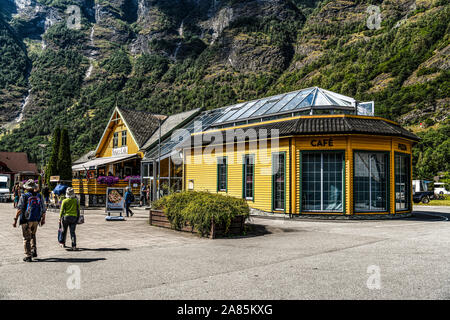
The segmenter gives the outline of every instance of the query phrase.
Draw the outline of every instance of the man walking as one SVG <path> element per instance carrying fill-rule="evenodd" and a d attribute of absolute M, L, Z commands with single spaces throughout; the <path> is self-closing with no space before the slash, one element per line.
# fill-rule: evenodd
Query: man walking
<path fill-rule="evenodd" d="M 45 215 L 46 209 L 42 197 L 38 191 L 38 187 L 32 179 L 29 179 L 24 185 L 25 193 L 21 195 L 17 207 L 17 211 L 14 220 L 13 227 L 16 227 L 18 218 L 20 217 L 20 221 L 19 223 L 22 227 L 23 238 L 25 254 L 25 258 L 23 260 L 26 262 L 31 262 L 33 257 L 37 257 L 37 252 L 36 233 L 38 224 L 43 225 L 45 224 Z"/>
<path fill-rule="evenodd" d="M 124 197 L 126 213 L 126 214 L 128 218 L 129 214 L 132 216 L 135 214 L 130 210 L 130 206 L 131 204 L 134 200 L 134 196 L 132 192 L 130 187 L 126 187 L 126 192 Z"/>

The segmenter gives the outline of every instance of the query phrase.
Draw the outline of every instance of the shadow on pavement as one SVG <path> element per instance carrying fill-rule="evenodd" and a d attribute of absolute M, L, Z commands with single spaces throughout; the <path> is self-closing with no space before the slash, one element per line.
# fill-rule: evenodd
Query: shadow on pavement
<path fill-rule="evenodd" d="M 289 228 L 284 228 L 264 225 L 249 223 L 244 224 L 244 234 L 236 234 L 225 236 L 218 237 L 217 239 L 228 239 L 245 238 L 249 238 L 267 235 L 277 233 L 299 232 L 300 230 Z"/>
<path fill-rule="evenodd" d="M 78 251 L 98 251 L 102 252 L 107 251 L 128 251 L 131 249 L 127 248 L 78 248 L 77 252 Z"/>
<path fill-rule="evenodd" d="M 407 218 L 408 220 L 421 221 L 434 222 L 449 221 L 450 215 L 450 214 L 444 213 L 433 212 L 423 211 L 413 211 L 412 217 Z"/>
<path fill-rule="evenodd" d="M 54 262 L 73 263 L 86 263 L 99 261 L 106 260 L 106 258 L 46 258 L 42 259 L 35 259 L 32 261 L 39 262 Z"/>

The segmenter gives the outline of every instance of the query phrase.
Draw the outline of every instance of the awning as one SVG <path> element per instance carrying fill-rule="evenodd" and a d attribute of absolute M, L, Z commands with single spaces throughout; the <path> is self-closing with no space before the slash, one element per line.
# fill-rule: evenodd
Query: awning
<path fill-rule="evenodd" d="M 96 169 L 100 166 L 107 164 L 120 162 L 134 158 L 138 156 L 137 152 L 136 154 L 128 154 L 119 156 L 109 157 L 99 158 L 79 164 L 72 166 L 72 171 L 77 171 L 92 170 Z"/>

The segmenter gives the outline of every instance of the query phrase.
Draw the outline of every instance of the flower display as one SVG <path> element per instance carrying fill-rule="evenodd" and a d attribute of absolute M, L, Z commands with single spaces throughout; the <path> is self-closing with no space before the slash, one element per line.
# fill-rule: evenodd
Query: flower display
<path fill-rule="evenodd" d="M 141 177 L 139 176 L 126 176 L 124 179 L 124 181 L 130 181 L 132 183 L 139 183 L 141 179 Z"/>
<path fill-rule="evenodd" d="M 118 177 L 110 176 L 99 176 L 97 179 L 97 183 L 100 184 L 105 184 L 109 186 L 111 186 L 118 183 L 119 182 L 119 178 Z"/>

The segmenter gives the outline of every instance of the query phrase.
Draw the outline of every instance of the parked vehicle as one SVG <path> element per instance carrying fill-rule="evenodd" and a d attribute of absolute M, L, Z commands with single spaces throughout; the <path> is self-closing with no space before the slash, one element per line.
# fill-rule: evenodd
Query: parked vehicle
<path fill-rule="evenodd" d="M 432 181 L 418 180 L 413 180 L 413 203 L 417 203 L 421 202 L 425 204 L 429 203 L 430 200 L 434 198 L 434 193 L 433 191 L 429 191 L 428 184 Z"/>
<path fill-rule="evenodd" d="M 10 185 L 10 176 L 8 175 L 3 174 L 1 175 L 0 176 L 0 202 L 8 202 L 11 200 Z"/>
<path fill-rule="evenodd" d="M 435 184 L 434 182 L 434 193 L 437 194 L 442 195 L 446 195 L 450 194 L 450 190 L 447 190 L 445 187 L 445 183 L 440 182 L 436 182 Z"/>

